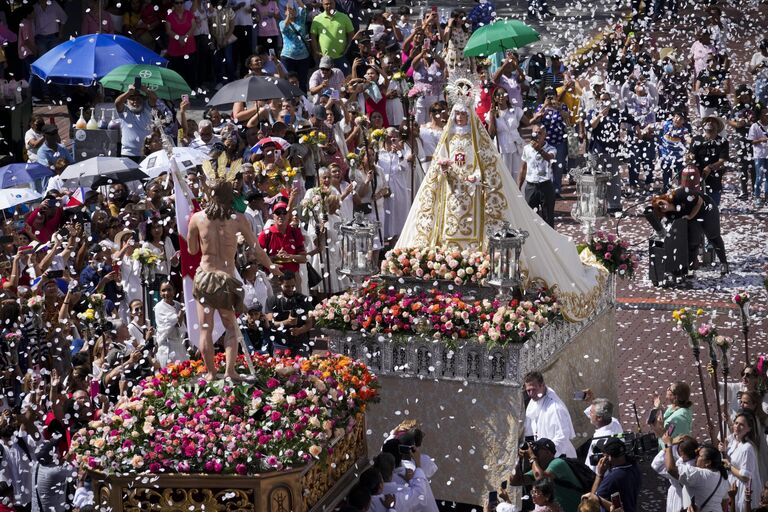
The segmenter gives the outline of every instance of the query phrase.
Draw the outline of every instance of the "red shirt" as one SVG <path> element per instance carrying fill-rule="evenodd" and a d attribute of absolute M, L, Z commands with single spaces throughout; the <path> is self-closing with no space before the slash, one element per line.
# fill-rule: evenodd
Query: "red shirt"
<path fill-rule="evenodd" d="M 287 228 L 285 233 L 281 233 L 274 223 L 267 231 L 262 231 L 259 235 L 259 243 L 271 258 L 278 253 L 281 249 L 290 255 L 305 253 L 304 239 L 300 229 L 290 226 Z M 280 265 L 280 271 L 291 271 L 298 274 L 300 268 L 299 263 L 284 263 Z"/>
<path fill-rule="evenodd" d="M 169 37 L 168 44 L 167 55 L 173 57 L 177 57 L 194 53 L 196 50 L 196 43 L 194 35 L 190 32 L 187 36 L 185 43 L 183 36 L 189 32 L 192 26 L 194 20 L 194 16 L 192 12 L 185 9 L 180 19 L 174 11 L 167 15 L 166 22 L 168 23 L 173 34 Z M 179 39 L 176 39 L 175 35 L 179 35 Z"/>
<path fill-rule="evenodd" d="M 30 226 L 33 234 L 40 243 L 47 243 L 55 232 L 59 229 L 63 214 L 63 209 L 59 207 L 55 208 L 54 213 L 51 218 L 47 220 L 38 233 L 35 233 L 34 222 L 35 218 L 40 214 L 40 206 L 28 214 L 26 218 L 26 224 Z"/>

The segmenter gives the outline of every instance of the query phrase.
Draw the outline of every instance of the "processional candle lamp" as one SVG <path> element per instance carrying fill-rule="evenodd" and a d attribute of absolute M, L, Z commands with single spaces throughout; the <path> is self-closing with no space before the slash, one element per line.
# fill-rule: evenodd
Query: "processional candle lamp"
<path fill-rule="evenodd" d="M 373 250 L 374 239 L 378 232 L 379 223 L 370 221 L 364 217 L 363 212 L 356 212 L 353 219 L 340 225 L 339 229 L 341 234 L 341 267 L 337 272 L 350 278 L 353 290 L 359 288 L 366 277 L 373 275 L 377 270 L 373 260 Z"/>
<path fill-rule="evenodd" d="M 522 281 L 520 271 L 520 258 L 523 246 L 529 232 L 512 228 L 506 221 L 498 231 L 488 233 L 490 262 L 490 274 L 487 282 L 498 289 L 502 298 L 508 300 L 514 297 L 522 295 Z"/>
<path fill-rule="evenodd" d="M 593 155 L 588 155 L 586 164 L 582 167 L 574 169 L 571 174 L 576 181 L 578 199 L 572 209 L 572 216 L 582 224 L 584 232 L 589 240 L 595 230 L 597 223 L 607 215 L 607 205 L 608 183 L 610 179 L 610 174 L 600 170 Z"/>

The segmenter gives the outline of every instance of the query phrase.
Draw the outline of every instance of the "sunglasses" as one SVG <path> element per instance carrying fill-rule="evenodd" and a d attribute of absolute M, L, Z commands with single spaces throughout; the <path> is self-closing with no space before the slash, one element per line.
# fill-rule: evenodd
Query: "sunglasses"
<path fill-rule="evenodd" d="M 278 211 L 273 213 L 274 215 L 280 217 L 288 215 L 286 211 Z"/>

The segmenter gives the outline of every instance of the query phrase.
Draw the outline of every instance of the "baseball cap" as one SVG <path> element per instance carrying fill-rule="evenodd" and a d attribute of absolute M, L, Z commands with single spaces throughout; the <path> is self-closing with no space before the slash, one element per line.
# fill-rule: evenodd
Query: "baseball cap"
<path fill-rule="evenodd" d="M 612 437 L 607 439 L 603 448 L 603 452 L 611 456 L 620 456 L 626 454 L 626 447 L 624 442 L 620 439 L 616 437 Z"/>
<path fill-rule="evenodd" d="M 274 204 L 271 209 L 271 213 L 273 214 L 277 213 L 281 211 L 286 212 L 288 207 L 288 205 L 281 201 Z"/>
<path fill-rule="evenodd" d="M 319 68 L 322 69 L 332 69 L 333 67 L 333 61 L 328 55 L 321 57 L 319 64 Z"/>
<path fill-rule="evenodd" d="M 540 438 L 532 443 L 532 447 L 534 452 L 538 452 L 542 448 L 550 451 L 553 455 L 556 454 L 556 448 L 554 443 L 552 440 L 545 438 Z"/>

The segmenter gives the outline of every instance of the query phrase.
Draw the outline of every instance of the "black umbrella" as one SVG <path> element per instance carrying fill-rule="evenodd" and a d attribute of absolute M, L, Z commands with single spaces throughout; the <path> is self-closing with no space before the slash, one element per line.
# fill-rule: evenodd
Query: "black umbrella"
<path fill-rule="evenodd" d="M 272 77 L 256 76 L 251 76 L 231 82 L 220 89 L 207 104 L 213 106 L 243 102 L 261 100 L 269 100 L 279 98 L 289 98 L 300 97 L 304 95 L 302 90 L 290 84 L 287 80 Z"/>

